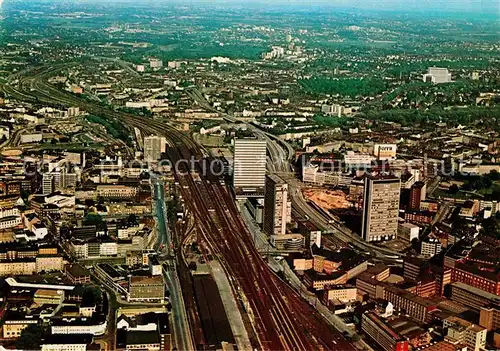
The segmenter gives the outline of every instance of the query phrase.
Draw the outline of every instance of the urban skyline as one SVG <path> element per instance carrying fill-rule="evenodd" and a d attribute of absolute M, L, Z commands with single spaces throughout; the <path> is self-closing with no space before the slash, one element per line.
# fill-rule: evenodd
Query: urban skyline
<path fill-rule="evenodd" d="M 261 1 L 107 1 L 6 0 L 1 4 L 0 47 L 0 350 L 82 351 L 177 350 L 487 351 L 500 349 L 500 56 L 498 52 L 498 3 L 494 1 Z"/>

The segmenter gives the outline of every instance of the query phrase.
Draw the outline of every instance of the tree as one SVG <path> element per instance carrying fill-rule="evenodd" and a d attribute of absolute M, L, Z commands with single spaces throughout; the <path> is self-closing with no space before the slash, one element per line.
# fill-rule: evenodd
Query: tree
<path fill-rule="evenodd" d="M 489 174 L 486 176 L 493 181 L 499 181 L 500 179 L 500 173 L 496 170 L 491 170 Z"/>
<path fill-rule="evenodd" d="M 42 341 L 43 331 L 41 326 L 37 324 L 30 324 L 24 329 L 23 329 L 17 342 L 16 347 L 20 349 L 31 350 L 39 349 Z"/>
<path fill-rule="evenodd" d="M 458 185 L 454 184 L 449 187 L 449 192 L 452 194 L 457 194 L 459 190 L 459 189 Z"/>
<path fill-rule="evenodd" d="M 89 213 L 85 218 L 85 223 L 88 225 L 97 225 L 102 223 L 103 221 L 103 219 L 101 215 L 93 213 Z"/>

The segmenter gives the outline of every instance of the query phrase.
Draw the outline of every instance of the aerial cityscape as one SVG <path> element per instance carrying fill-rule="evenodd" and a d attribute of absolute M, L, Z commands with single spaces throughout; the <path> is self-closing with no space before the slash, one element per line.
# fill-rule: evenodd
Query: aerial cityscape
<path fill-rule="evenodd" d="M 0 350 L 84 351 L 97 350 L 193 351 L 197 350 L 467 351 L 500 350 L 500 3 L 494 0 L 412 1 L 263 1 L 0 0 Z"/>

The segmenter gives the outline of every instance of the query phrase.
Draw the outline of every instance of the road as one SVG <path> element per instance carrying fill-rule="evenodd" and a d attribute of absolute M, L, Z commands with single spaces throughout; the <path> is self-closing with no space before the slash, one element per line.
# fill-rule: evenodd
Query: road
<path fill-rule="evenodd" d="M 304 218 L 306 218 L 320 230 L 324 233 L 327 232 L 333 233 L 337 238 L 355 247 L 362 252 L 368 253 L 374 257 L 392 264 L 399 264 L 401 260 L 401 253 L 387 248 L 377 246 L 366 242 L 354 233 L 340 223 L 331 223 L 323 218 L 321 214 L 308 205 L 300 190 L 300 185 L 298 181 L 287 179 L 283 179 L 287 181 L 293 209 Z M 267 165 L 269 173 L 286 173 L 290 172 L 291 168 L 290 162 L 293 158 L 295 154 L 293 147 L 286 142 L 247 123 L 239 120 L 233 116 L 214 109 L 197 89 L 193 89 L 190 94 L 193 99 L 201 106 L 213 112 L 217 112 L 226 119 L 235 123 L 246 123 L 252 128 L 256 134 L 266 140 L 270 161 Z"/>
<path fill-rule="evenodd" d="M 195 215 L 197 228 L 208 244 L 213 256 L 218 258 L 224 268 L 228 272 L 233 285 L 238 287 L 239 296 L 244 302 L 248 314 L 253 322 L 254 331 L 259 341 L 258 350 L 316 350 L 321 349 L 351 351 L 355 348 L 337 331 L 330 327 L 318 313 L 297 293 L 271 271 L 253 244 L 251 235 L 245 225 L 235 204 L 235 200 L 228 188 L 203 175 L 197 184 L 188 169 L 176 171 L 175 176 L 189 211 Z M 58 103 L 71 106 L 76 106 L 109 118 L 119 118 L 122 123 L 139 128 L 142 132 L 165 136 L 169 142 L 169 155 L 173 163 L 180 160 L 201 159 L 204 155 L 200 147 L 190 138 L 169 125 L 122 112 L 110 110 L 56 89 L 43 80 L 48 76 L 45 72 L 41 77 L 34 75 L 29 85 L 35 89 L 27 88 L 25 84 L 15 89 L 14 94 L 31 96 L 33 100 L 45 101 L 50 104 Z M 176 279 L 164 269 L 164 276 L 168 284 L 176 285 Z M 171 286 L 172 300 L 182 301 L 180 292 Z"/>
<path fill-rule="evenodd" d="M 313 307 L 333 326 L 338 330 L 351 336 L 357 335 L 355 329 L 349 327 L 337 316 L 333 313 L 325 306 L 321 302 L 314 294 L 310 292 L 295 273 L 283 259 L 277 261 L 275 257 L 268 257 L 268 264 L 274 272 L 283 271 L 284 279 Z M 242 214 L 247 226 L 253 234 L 255 245 L 258 247 L 269 245 L 267 236 L 254 221 L 244 204 L 241 208 Z M 370 350 L 372 349 L 361 340 L 357 343 L 360 349 Z"/>
<path fill-rule="evenodd" d="M 189 169 L 176 173 L 176 179 L 179 183 L 182 194 L 190 211 L 197 219 L 198 230 L 208 244 L 213 255 L 219 258 L 234 284 L 240 287 L 240 296 L 245 302 L 247 312 L 250 316 L 260 343 L 258 349 L 269 350 L 316 350 L 320 347 L 328 349 L 354 350 L 351 344 L 339 333 L 333 330 L 323 322 L 321 317 L 292 289 L 281 281 L 267 266 L 254 246 L 252 237 L 242 220 L 229 189 L 215 180 L 200 174 L 194 179 Z M 170 156 L 173 162 L 185 158 L 189 153 L 186 149 L 172 150 Z"/>
<path fill-rule="evenodd" d="M 175 259 L 163 263 L 163 275 L 167 288 L 170 293 L 170 301 L 172 308 L 172 326 L 174 343 L 178 350 L 194 350 L 194 346 L 192 340 L 190 327 L 188 321 L 180 284 L 177 274 Z M 155 211 L 158 227 L 158 249 L 165 248 L 168 252 L 168 257 L 172 257 L 171 244 L 172 240 L 168 226 L 165 204 L 165 193 L 163 184 L 160 179 L 153 177 L 152 182 L 155 189 Z"/>

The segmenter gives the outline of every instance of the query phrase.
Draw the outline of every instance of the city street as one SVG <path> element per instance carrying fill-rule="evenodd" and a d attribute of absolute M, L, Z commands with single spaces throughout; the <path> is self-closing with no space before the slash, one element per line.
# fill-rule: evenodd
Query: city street
<path fill-rule="evenodd" d="M 171 320 L 172 324 L 174 343 L 179 350 L 195 350 L 192 341 L 190 328 L 187 317 L 180 284 L 175 267 L 176 265 L 175 260 L 170 260 L 167 262 L 163 262 L 163 275 L 167 288 L 170 293 L 170 300 L 172 307 L 172 316 Z M 170 255 L 171 251 L 170 244 L 172 241 L 168 226 L 166 209 L 165 204 L 165 193 L 162 181 L 157 178 L 152 178 L 152 183 L 155 188 L 155 214 L 157 218 L 158 226 L 158 242 L 157 246 L 159 250 L 164 247 Z"/>

